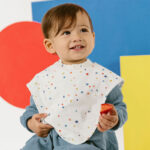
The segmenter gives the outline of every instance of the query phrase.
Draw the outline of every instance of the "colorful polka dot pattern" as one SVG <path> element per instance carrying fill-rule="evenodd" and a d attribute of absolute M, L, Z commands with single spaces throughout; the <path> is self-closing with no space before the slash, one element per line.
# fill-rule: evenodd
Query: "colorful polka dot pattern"
<path fill-rule="evenodd" d="M 100 109 L 100 105 L 105 102 L 106 97 L 113 88 L 118 84 L 122 85 L 123 81 L 118 75 L 113 73 L 107 69 L 95 63 L 93 63 L 88 59 L 87 61 L 81 64 L 77 64 L 69 65 L 62 64 L 61 59 L 53 65 L 49 67 L 43 71 L 37 74 L 27 85 L 32 95 L 36 105 L 40 113 L 47 113 L 48 117 L 44 121 L 52 125 L 55 129 L 58 134 L 65 140 L 73 144 L 80 144 L 86 141 L 90 137 L 91 137 L 95 130 L 96 129 L 99 116 Z"/>

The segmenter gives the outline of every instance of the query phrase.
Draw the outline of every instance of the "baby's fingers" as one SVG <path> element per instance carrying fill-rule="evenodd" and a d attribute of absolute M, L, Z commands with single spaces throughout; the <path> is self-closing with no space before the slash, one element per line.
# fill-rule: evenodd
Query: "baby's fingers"
<path fill-rule="evenodd" d="M 110 129 L 111 128 L 110 125 L 107 124 L 107 125 L 102 121 L 100 119 L 100 121 L 97 126 L 98 130 L 102 132 L 104 132 Z"/>
<path fill-rule="evenodd" d="M 32 117 L 32 119 L 37 121 L 40 122 L 42 118 L 44 118 L 48 115 L 44 113 L 40 113 L 42 114 L 34 114 Z"/>
<path fill-rule="evenodd" d="M 118 122 L 118 115 L 110 115 L 110 113 L 106 114 L 104 114 L 103 113 L 102 118 L 107 120 L 111 122 L 114 122 L 114 124 L 117 120 Z"/>
<path fill-rule="evenodd" d="M 102 128 L 99 122 L 97 126 L 97 127 L 99 131 L 104 132 L 106 130 Z"/>
<path fill-rule="evenodd" d="M 100 120 L 100 124 L 103 129 L 109 129 L 113 127 L 114 126 L 114 122 L 108 120 L 101 117 Z"/>
<path fill-rule="evenodd" d="M 51 125 L 47 124 L 40 123 L 39 127 L 42 129 L 52 129 L 53 127 Z"/>
<path fill-rule="evenodd" d="M 37 135 L 41 137 L 47 137 L 49 133 L 48 131 L 41 131 L 36 133 L 38 134 Z"/>

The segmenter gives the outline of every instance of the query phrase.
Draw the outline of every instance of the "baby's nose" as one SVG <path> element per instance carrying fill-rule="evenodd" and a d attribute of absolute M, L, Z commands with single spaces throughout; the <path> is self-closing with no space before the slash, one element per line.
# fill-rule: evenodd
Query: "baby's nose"
<path fill-rule="evenodd" d="M 82 41 L 82 39 L 79 33 L 74 33 L 72 41 L 74 42 L 78 42 Z"/>
<path fill-rule="evenodd" d="M 78 40 L 77 38 L 72 41 L 74 42 L 80 42 L 83 41 L 79 38 Z"/>

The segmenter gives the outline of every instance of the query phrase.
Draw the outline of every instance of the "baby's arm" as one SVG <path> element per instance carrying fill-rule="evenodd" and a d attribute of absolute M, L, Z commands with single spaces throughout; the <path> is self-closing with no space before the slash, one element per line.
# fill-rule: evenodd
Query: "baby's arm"
<path fill-rule="evenodd" d="M 101 115 L 99 119 L 98 130 L 102 132 L 106 131 L 110 129 L 115 130 L 119 128 L 126 122 L 127 118 L 126 104 L 123 101 L 123 96 L 121 91 L 119 87 L 117 85 L 110 93 L 107 98 L 106 101 L 106 103 L 109 103 L 114 105 L 113 110 L 106 114 Z"/>
<path fill-rule="evenodd" d="M 45 124 L 41 123 L 40 119 L 46 117 L 46 115 L 44 114 L 39 114 L 39 113 L 36 107 L 33 99 L 31 95 L 30 100 L 30 105 L 27 107 L 26 108 L 25 112 L 23 114 L 20 118 L 21 123 L 27 130 L 28 128 L 28 131 L 36 133 L 37 135 L 43 137 L 47 136 L 49 132 L 52 127 L 52 126 Z"/>

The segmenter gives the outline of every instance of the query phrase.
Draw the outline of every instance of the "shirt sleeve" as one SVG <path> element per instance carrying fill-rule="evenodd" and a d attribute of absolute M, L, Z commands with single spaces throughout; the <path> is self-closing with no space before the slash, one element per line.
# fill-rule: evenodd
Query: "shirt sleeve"
<path fill-rule="evenodd" d="M 116 86 L 109 94 L 107 97 L 106 102 L 106 103 L 110 103 L 114 105 L 116 109 L 118 114 L 119 120 L 118 124 L 113 128 L 112 129 L 112 130 L 116 130 L 124 125 L 124 124 L 127 120 L 128 116 L 127 111 L 127 107 L 125 103 L 123 101 L 123 95 L 119 86 Z"/>
<path fill-rule="evenodd" d="M 30 100 L 30 105 L 26 107 L 25 111 L 21 117 L 20 116 L 20 121 L 23 126 L 29 131 L 32 132 L 28 127 L 27 124 L 28 119 L 29 119 L 35 114 L 39 113 L 37 109 L 33 99 L 31 95 Z"/>

